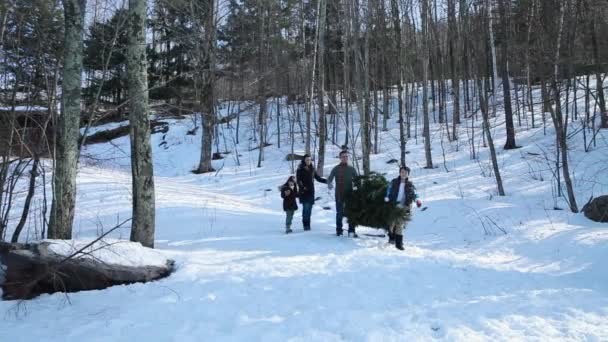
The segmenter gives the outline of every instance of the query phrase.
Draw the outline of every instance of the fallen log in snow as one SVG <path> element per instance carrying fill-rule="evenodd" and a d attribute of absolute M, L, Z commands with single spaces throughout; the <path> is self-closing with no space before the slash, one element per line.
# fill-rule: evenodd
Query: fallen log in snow
<path fill-rule="evenodd" d="M 103 289 L 111 286 L 156 280 L 168 276 L 173 270 L 174 262 L 163 257 L 156 251 L 143 247 L 139 244 L 123 241 L 111 243 L 96 241 L 87 245 L 82 242 L 49 240 L 34 244 L 12 244 L 0 242 L 0 284 L 3 299 L 30 299 L 44 293 L 65 292 L 73 292 Z M 124 253 L 130 251 L 130 256 Z M 146 260 L 151 261 L 147 265 Z"/>

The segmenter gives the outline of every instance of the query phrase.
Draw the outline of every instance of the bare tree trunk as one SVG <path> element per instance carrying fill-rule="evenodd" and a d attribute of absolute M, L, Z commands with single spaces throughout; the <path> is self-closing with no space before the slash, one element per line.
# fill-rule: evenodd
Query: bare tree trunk
<path fill-rule="evenodd" d="M 600 110 L 601 120 L 601 128 L 608 129 L 608 112 L 606 106 L 603 88 L 603 84 L 601 74 L 601 64 L 598 47 L 596 26 L 597 14 L 591 12 L 592 19 L 588 21 L 589 25 L 589 29 L 591 37 L 593 56 L 594 63 L 596 64 L 596 70 L 595 74 L 596 78 L 596 85 L 597 97 L 596 101 L 599 106 Z"/>
<path fill-rule="evenodd" d="M 239 143 L 240 122 L 241 110 L 241 101 L 238 101 L 237 110 L 237 116 L 236 131 L 235 144 L 238 145 Z M 242 86 L 242 81 L 241 84 L 241 94 L 243 93 Z M 238 155 L 237 153 L 237 157 L 238 159 Z"/>
<path fill-rule="evenodd" d="M 4 9 L 4 11 L 0 28 L 0 49 L 3 45 L 4 37 L 4 35 L 6 31 L 6 24 L 9 13 L 12 11 L 12 6 L 13 6 L 12 2 L 9 1 L 7 6 Z"/>
<path fill-rule="evenodd" d="M 557 39 L 554 67 L 554 72 L 552 84 L 555 106 L 555 111 L 551 107 L 550 109 L 556 132 L 556 136 L 559 142 L 559 148 L 561 149 L 562 165 L 562 171 L 568 195 L 568 199 L 570 210 L 574 213 L 578 213 L 578 208 L 571 178 L 569 172 L 567 137 L 567 117 L 565 121 L 562 116 L 560 93 L 557 85 L 559 76 L 559 61 L 562 33 L 563 35 L 563 24 L 566 4 L 561 4 L 560 9 L 559 29 Z M 542 85 L 544 88 L 544 81 Z"/>
<path fill-rule="evenodd" d="M 275 98 L 276 109 L 276 113 L 277 131 L 277 148 L 281 149 L 281 112 L 280 97 Z"/>
<path fill-rule="evenodd" d="M 362 62 L 359 69 L 360 76 L 362 79 L 362 84 L 364 110 L 361 116 L 362 128 L 362 136 L 361 140 L 362 146 L 362 165 L 364 174 L 367 175 L 370 173 L 371 135 L 371 120 L 370 77 L 369 71 L 371 66 L 369 48 L 370 40 L 370 32 L 367 28 L 365 31 Z M 356 28 L 360 28 L 358 24 Z"/>
<path fill-rule="evenodd" d="M 355 62 L 355 74 L 357 78 L 357 82 L 356 86 L 357 94 L 358 108 L 360 116 L 362 156 L 362 161 L 364 174 L 369 174 L 370 170 L 369 160 L 370 152 L 370 107 L 368 74 L 369 38 L 369 30 L 366 31 L 364 40 L 363 55 L 358 45 L 360 30 L 361 32 L 359 13 L 359 0 L 354 0 L 354 8 L 351 10 L 353 23 L 353 46 Z"/>
<path fill-rule="evenodd" d="M 468 6 L 466 0 L 459 0 L 459 11 L 461 24 L 460 27 L 460 34 L 462 38 L 462 72 L 464 80 L 463 84 L 464 88 L 464 100 L 465 104 L 464 109 L 465 114 L 469 110 L 471 110 L 471 106 L 469 94 L 470 60 L 469 55 L 470 43 L 466 36 L 467 31 L 468 27 Z"/>
<path fill-rule="evenodd" d="M 318 119 L 319 139 L 317 167 L 317 173 L 321 176 L 323 176 L 325 153 L 325 146 L 327 138 L 326 120 L 324 100 L 325 94 L 324 88 L 325 84 L 325 56 L 326 22 L 326 11 L 327 5 L 326 0 L 320 0 L 318 31 L 318 65 L 319 75 L 317 85 L 317 96 L 319 115 Z"/>
<path fill-rule="evenodd" d="M 150 140 L 150 124 L 148 114 L 148 95 L 146 45 L 145 34 L 146 30 L 147 0 L 129 0 L 129 21 L 127 56 L 127 71 L 129 91 L 130 115 L 131 161 L 133 192 L 133 201 L 131 241 L 138 242 L 147 247 L 154 247 L 155 225 L 155 202 L 152 151 Z"/>
<path fill-rule="evenodd" d="M 257 3 L 258 13 L 260 13 L 261 18 L 259 18 L 258 33 L 259 49 L 258 56 L 258 70 L 259 74 L 258 87 L 258 93 L 259 115 L 258 120 L 260 137 L 259 138 L 258 162 L 257 165 L 258 168 L 262 167 L 262 162 L 264 159 L 264 151 L 266 140 L 267 101 L 266 94 L 266 69 L 265 64 L 267 44 L 270 44 L 265 38 L 265 34 L 266 30 L 265 25 L 267 25 L 268 17 L 268 11 L 264 3 Z"/>
<path fill-rule="evenodd" d="M 375 40 L 378 47 L 377 53 L 378 57 L 378 72 L 381 81 L 379 83 L 382 90 L 382 131 L 384 132 L 388 131 L 388 121 L 390 117 L 389 106 L 391 80 L 389 67 L 393 67 L 389 63 L 389 56 L 391 52 L 391 44 L 386 39 L 389 35 L 387 24 L 386 14 L 387 14 L 385 1 L 379 1 L 378 8 L 378 15 L 379 37 Z M 378 142 L 375 145 L 375 153 L 378 153 Z"/>
<path fill-rule="evenodd" d="M 373 148 L 373 154 L 377 154 L 378 152 L 378 130 L 379 122 L 378 89 L 378 85 L 375 81 L 375 86 L 373 91 L 374 97 L 373 102 L 374 100 L 373 123 L 374 141 Z"/>
<path fill-rule="evenodd" d="M 546 134 L 546 112 L 550 111 L 551 106 L 550 103 L 549 95 L 547 94 L 547 90 L 545 86 L 543 86 L 541 81 L 541 98 L 542 104 L 541 109 L 543 128 L 543 132 L 545 136 Z"/>
<path fill-rule="evenodd" d="M 312 99 L 312 92 L 310 95 L 311 98 L 306 100 L 304 105 L 306 113 L 306 125 L 305 148 L 305 154 L 312 155 L 311 151 L 312 129 L 312 113 L 311 113 L 313 109 L 311 105 Z M 306 25 L 304 6 L 304 0 L 300 0 L 301 12 L 301 20 L 302 44 L 302 48 L 304 52 L 306 49 Z M 314 76 L 314 64 L 312 70 Z M 307 89 L 303 92 L 307 95 Z"/>
<path fill-rule="evenodd" d="M 532 128 L 535 128 L 535 116 L 533 103 L 532 88 L 531 80 L 530 59 L 531 41 L 530 37 L 531 33 L 531 19 L 528 22 L 529 27 L 528 32 L 528 45 L 526 51 L 526 72 L 527 88 L 526 93 L 527 91 L 528 104 L 529 110 L 531 113 Z M 531 5 L 534 6 L 534 0 Z M 531 14 L 530 18 L 534 16 Z"/>
<path fill-rule="evenodd" d="M 402 37 L 399 8 L 397 0 L 391 0 L 391 6 L 393 25 L 394 33 L 395 35 L 397 72 L 399 76 L 397 89 L 398 91 L 398 103 L 399 121 L 400 143 L 400 161 L 401 165 L 406 165 L 406 136 L 404 131 L 405 119 L 404 114 L 403 91 L 403 84 L 404 82 L 403 77 L 404 73 L 403 66 L 403 59 L 401 43 Z"/>
<path fill-rule="evenodd" d="M 496 116 L 497 105 L 496 103 L 498 88 L 498 74 L 497 69 L 496 48 L 494 31 L 493 24 L 493 15 L 492 11 L 493 9 L 492 2 L 495 0 L 487 0 L 487 12 L 489 19 L 489 23 L 490 43 L 490 47 L 492 59 L 492 117 Z"/>
<path fill-rule="evenodd" d="M 204 39 L 202 51 L 197 51 L 197 58 L 202 60 L 201 66 L 203 70 L 198 70 L 197 73 L 202 73 L 202 90 L 200 94 L 199 102 L 202 106 L 201 119 L 202 132 L 201 143 L 201 154 L 197 173 L 204 173 L 213 171 L 212 162 L 212 154 L 213 134 L 216 122 L 215 103 L 215 31 L 216 27 L 215 20 L 215 0 L 206 0 L 205 8 L 200 9 L 202 13 L 202 23 L 205 27 L 205 32 L 194 39 Z M 201 45 L 197 42 L 197 46 Z"/>
<path fill-rule="evenodd" d="M 459 88 L 460 80 L 458 76 L 458 70 L 456 69 L 455 56 L 455 45 L 457 42 L 457 29 L 455 11 L 455 0 L 448 0 L 448 26 L 449 54 L 453 96 L 453 128 L 452 132 L 453 136 L 453 140 L 458 140 L 457 126 L 460 122 L 460 93 Z"/>
<path fill-rule="evenodd" d="M 488 112 L 487 100 L 485 96 L 488 93 L 483 90 L 481 79 L 478 79 L 477 82 L 479 94 L 480 108 L 482 112 L 485 133 L 490 151 L 494 174 L 496 179 L 499 196 L 505 196 L 505 194 L 503 186 L 500 172 L 493 140 L 490 129 L 489 115 Z"/>
<path fill-rule="evenodd" d="M 24 204 L 21 217 L 19 222 L 16 227 L 13 233 L 11 240 L 12 243 L 17 243 L 20 235 L 25 225 L 28 216 L 30 211 L 31 201 L 35 193 L 36 179 L 38 175 L 38 169 L 40 161 L 38 156 L 34 156 L 34 161 L 30 173 L 30 178 L 28 190 Z"/>
<path fill-rule="evenodd" d="M 508 72 L 509 34 L 508 35 L 509 27 L 509 18 L 508 20 L 509 13 L 508 9 L 509 3 L 505 0 L 499 0 L 499 9 L 501 13 L 501 16 L 503 35 L 501 43 L 501 69 L 505 117 L 506 133 L 506 142 L 504 146 L 505 150 L 517 148 L 515 137 L 515 131 L 513 119 L 513 113 L 511 99 L 510 84 Z"/>
<path fill-rule="evenodd" d="M 267 101 L 265 94 L 265 90 L 264 81 L 260 81 L 258 100 L 259 108 L 259 135 L 260 133 L 259 140 L 258 161 L 257 166 L 258 168 L 262 167 L 262 162 L 264 159 L 264 154 L 266 130 Z"/>
<path fill-rule="evenodd" d="M 383 118 L 382 131 L 384 132 L 388 131 L 388 122 L 390 114 L 390 102 L 389 104 L 390 96 L 390 85 L 388 82 L 388 78 L 385 66 L 383 69 L 383 110 L 382 108 Z M 384 63 L 387 63 L 385 59 Z"/>
<path fill-rule="evenodd" d="M 348 48 L 344 47 L 344 68 L 343 66 L 344 74 L 344 85 L 343 96 L 345 100 L 345 110 L 344 114 L 345 120 L 345 137 L 344 146 L 349 146 L 350 132 L 349 126 L 350 114 L 350 91 L 351 93 L 350 84 L 350 75 L 349 60 L 348 56 L 350 52 Z M 347 41 L 347 39 L 344 40 Z"/>
<path fill-rule="evenodd" d="M 48 232 L 48 237 L 52 239 L 71 239 L 74 216 L 74 210 L 76 202 L 76 181 L 78 158 L 79 153 L 78 148 L 80 117 L 81 84 L 83 49 L 84 20 L 86 5 L 86 0 L 64 0 L 65 31 L 63 81 L 62 88 L 62 103 L 63 113 L 58 118 L 57 125 L 53 197 Z"/>
<path fill-rule="evenodd" d="M 424 122 L 423 133 L 425 142 L 425 149 L 426 169 L 432 169 L 433 167 L 430 138 L 430 122 L 428 108 L 428 85 L 429 79 L 428 75 L 429 61 L 429 50 L 428 27 L 428 5 L 427 0 L 421 0 L 421 9 L 423 40 L 422 49 L 423 61 L 422 59 L 423 77 L 423 118 Z"/>

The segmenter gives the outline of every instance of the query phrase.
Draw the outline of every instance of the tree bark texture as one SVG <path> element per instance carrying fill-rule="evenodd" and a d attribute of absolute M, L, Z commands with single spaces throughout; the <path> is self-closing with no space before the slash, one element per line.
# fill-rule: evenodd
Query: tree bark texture
<path fill-rule="evenodd" d="M 150 140 L 150 124 L 148 114 L 148 93 L 146 47 L 145 32 L 146 28 L 147 6 L 146 0 L 129 0 L 128 21 L 127 71 L 129 94 L 130 116 L 130 128 L 132 183 L 133 200 L 132 207 L 132 218 L 131 241 L 138 242 L 147 247 L 154 247 L 155 223 L 155 202 L 152 151 Z"/>

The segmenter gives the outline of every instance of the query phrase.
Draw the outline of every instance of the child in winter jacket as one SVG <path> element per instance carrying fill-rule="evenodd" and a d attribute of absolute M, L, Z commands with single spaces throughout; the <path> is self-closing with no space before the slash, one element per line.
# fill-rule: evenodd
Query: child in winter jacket
<path fill-rule="evenodd" d="M 399 171 L 399 177 L 392 180 L 388 187 L 385 199 L 385 202 L 390 202 L 395 204 L 399 207 L 406 208 L 409 213 L 411 205 L 414 201 L 419 208 L 422 204 L 415 191 L 415 187 L 409 178 L 409 173 L 410 169 L 406 166 L 402 166 Z M 404 226 L 407 221 L 403 221 L 401 222 L 397 222 L 388 228 L 389 243 L 395 243 L 397 249 L 403 250 L 403 237 L 402 233 Z"/>
<path fill-rule="evenodd" d="M 283 200 L 283 208 L 286 213 L 285 233 L 288 234 L 292 232 L 291 228 L 293 217 L 295 212 L 298 208 L 296 200 L 298 193 L 295 176 L 290 176 L 284 185 L 280 189 Z"/>

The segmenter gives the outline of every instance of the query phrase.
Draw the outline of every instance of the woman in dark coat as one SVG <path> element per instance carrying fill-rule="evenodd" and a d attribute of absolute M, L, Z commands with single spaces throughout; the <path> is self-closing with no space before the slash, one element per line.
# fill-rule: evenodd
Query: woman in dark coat
<path fill-rule="evenodd" d="M 296 173 L 299 190 L 299 198 L 303 208 L 302 219 L 304 230 L 310 230 L 312 209 L 315 199 L 314 179 L 321 183 L 327 183 L 326 179 L 319 176 L 316 172 L 310 156 L 305 154 Z"/>

